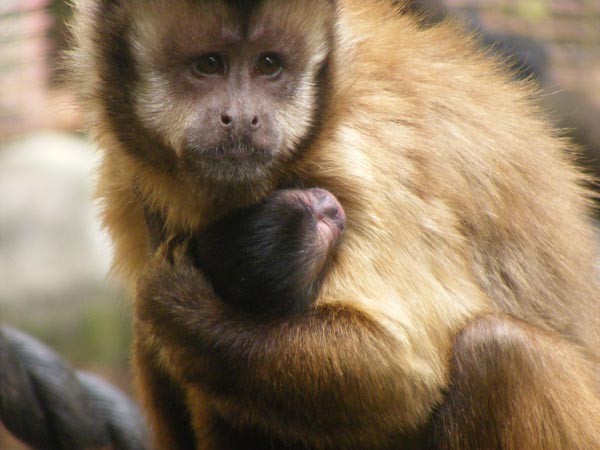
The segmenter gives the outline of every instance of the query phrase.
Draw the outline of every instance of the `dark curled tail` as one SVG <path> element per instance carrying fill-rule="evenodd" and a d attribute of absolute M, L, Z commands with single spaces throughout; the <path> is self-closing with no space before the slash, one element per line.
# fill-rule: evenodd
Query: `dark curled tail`
<path fill-rule="evenodd" d="M 27 335 L 9 327 L 0 327 L 0 420 L 12 434 L 35 449 L 76 450 L 103 448 L 114 450 L 145 450 L 150 448 L 149 435 L 140 410 L 134 402 L 118 389 L 90 374 L 73 370 L 68 364 L 49 348 Z"/>

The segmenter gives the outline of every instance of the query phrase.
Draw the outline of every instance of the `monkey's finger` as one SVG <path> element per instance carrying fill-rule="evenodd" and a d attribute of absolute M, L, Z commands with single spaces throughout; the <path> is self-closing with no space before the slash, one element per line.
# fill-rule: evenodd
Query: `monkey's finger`
<path fill-rule="evenodd" d="M 172 260 L 175 267 L 192 264 L 192 260 L 191 239 L 187 237 L 181 237 L 177 246 L 173 247 L 172 254 Z"/>
<path fill-rule="evenodd" d="M 180 250 L 183 246 L 186 252 L 189 247 L 189 239 L 185 236 L 180 234 L 178 235 L 173 235 L 165 239 L 157 245 L 157 248 L 154 254 L 154 259 L 160 262 L 165 262 L 173 266 L 180 262 L 184 262 L 180 254 Z"/>
<path fill-rule="evenodd" d="M 132 189 L 142 209 L 149 236 L 150 249 L 151 253 L 155 253 L 162 242 L 166 239 L 165 222 L 160 212 L 155 209 L 151 208 L 145 200 L 137 185 L 134 185 Z"/>
<path fill-rule="evenodd" d="M 157 249 L 165 240 L 166 236 L 164 220 L 161 214 L 152 210 L 142 202 L 142 207 L 148 232 L 151 251 L 153 254 Z"/>

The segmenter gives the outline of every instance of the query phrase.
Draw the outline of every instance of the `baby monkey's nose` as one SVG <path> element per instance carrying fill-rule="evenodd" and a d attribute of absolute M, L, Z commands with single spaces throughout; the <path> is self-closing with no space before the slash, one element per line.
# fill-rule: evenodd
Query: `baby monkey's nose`
<path fill-rule="evenodd" d="M 340 231 L 344 231 L 346 219 L 345 211 L 335 196 L 326 190 L 319 188 L 315 188 L 307 190 L 312 199 L 312 204 L 318 220 L 325 220 L 330 222 L 336 226 Z"/>

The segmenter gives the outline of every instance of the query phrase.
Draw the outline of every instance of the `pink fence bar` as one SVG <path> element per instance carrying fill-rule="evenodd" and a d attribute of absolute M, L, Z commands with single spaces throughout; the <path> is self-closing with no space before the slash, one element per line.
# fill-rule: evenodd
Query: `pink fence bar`
<path fill-rule="evenodd" d="M 51 43 L 48 37 L 48 31 L 54 22 L 46 9 L 50 0 L 1 0 L 0 5 L 0 139 L 43 125 L 48 93 L 49 67 L 47 57 L 51 48 Z"/>

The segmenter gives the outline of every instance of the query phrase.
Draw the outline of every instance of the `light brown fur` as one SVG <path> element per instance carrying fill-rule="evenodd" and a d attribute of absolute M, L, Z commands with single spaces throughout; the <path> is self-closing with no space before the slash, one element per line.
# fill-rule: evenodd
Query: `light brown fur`
<path fill-rule="evenodd" d="M 454 338 L 480 314 L 494 314 L 503 324 L 517 318 L 535 329 L 546 356 L 553 341 L 564 355 L 564 364 L 554 359 L 547 370 L 532 371 L 536 385 L 546 386 L 560 397 L 548 400 L 561 413 L 534 420 L 533 429 L 518 426 L 504 446 L 489 443 L 489 448 L 585 449 L 600 442 L 600 402 L 593 378 L 599 369 L 600 321 L 594 260 L 597 248 L 587 212 L 589 206 L 584 177 L 574 168 L 571 144 L 552 130 L 533 101 L 535 87 L 511 81 L 499 62 L 479 49 L 476 41 L 451 21 L 422 30 L 414 18 L 402 15 L 386 1 L 342 0 L 339 5 L 329 57 L 330 85 L 318 134 L 301 156 L 260 185 L 220 200 L 197 187 L 176 162 L 185 108 L 162 113 L 174 122 L 157 121 L 157 136 L 167 135 L 159 145 L 173 148 L 172 155 L 158 161 L 149 161 L 129 151 L 107 119 L 111 114 L 100 100 L 104 58 L 98 54 L 96 1 L 82 2 L 75 30 L 78 49 L 75 55 L 85 107 L 92 113 L 92 130 L 104 151 L 99 184 L 103 221 L 115 242 L 115 267 L 137 294 L 137 344 L 151 349 L 166 378 L 184 387 L 199 449 L 239 448 L 210 430 L 211 415 L 216 413 L 242 428 L 257 427 L 278 441 L 320 448 L 395 448 L 393 438 L 423 430 L 452 380 L 450 355 L 461 355 Z M 299 180 L 303 186 L 326 188 L 340 200 L 348 218 L 346 234 L 316 306 L 314 318 L 262 330 L 273 341 L 261 340 L 249 323 L 246 328 L 224 314 L 200 275 L 155 261 L 148 269 L 149 240 L 140 199 L 164 216 L 170 234 L 194 231 L 228 209 L 258 200 L 278 185 Z M 264 353 L 245 355 L 256 374 L 237 377 L 256 398 L 221 399 L 189 381 L 206 376 L 203 358 L 190 343 L 210 339 L 201 330 L 207 317 L 221 319 L 220 334 L 254 335 Z M 277 26 L 303 31 L 317 49 L 324 38 L 321 24 L 311 21 L 320 14 L 301 8 L 299 2 L 269 2 L 274 5 Z M 520 435 L 540 433 L 540 443 L 549 439 L 551 426 L 562 430 L 565 440 L 553 447 L 517 446 Z M 296 137 L 305 133 L 309 124 L 296 122 L 300 111 L 313 111 L 315 104 L 303 104 L 291 109 L 284 119 Z M 155 0 L 157 11 L 147 7 L 144 19 L 166 24 L 165 15 L 176 15 L 184 2 L 171 2 L 172 12 Z M 319 393 L 340 403 L 330 419 L 318 417 L 321 401 L 308 401 Z M 156 419 L 163 448 L 177 448 L 173 430 Z M 136 10 L 135 1 L 127 1 L 108 25 L 114 27 Z M 281 407 L 282 417 L 262 408 L 268 399 Z M 431 448 L 480 448 L 433 444 Z M 138 36 L 139 51 L 152 51 Z M 135 105 L 148 113 L 149 100 Z M 552 377 L 560 371 L 564 390 Z M 575 414 L 583 401 L 587 415 Z M 149 405 L 153 394 L 141 388 Z M 146 26 L 153 34 L 162 32 L 158 27 Z M 176 286 L 168 295 L 161 286 Z M 143 368 L 138 375 L 141 384 L 146 376 Z M 350 377 L 346 385 L 335 377 Z M 563 394 L 588 391 L 585 396 Z M 133 100 L 152 96 L 142 93 Z"/>

